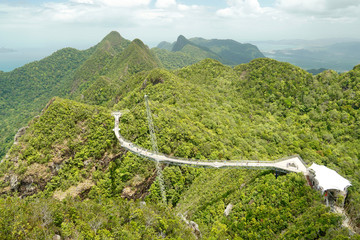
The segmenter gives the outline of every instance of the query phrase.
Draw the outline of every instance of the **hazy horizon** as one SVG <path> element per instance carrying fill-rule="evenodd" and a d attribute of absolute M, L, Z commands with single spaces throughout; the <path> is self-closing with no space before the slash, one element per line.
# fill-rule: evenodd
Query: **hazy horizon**
<path fill-rule="evenodd" d="M 0 47 L 0 71 L 8 72 L 13 70 L 26 64 L 31 62 L 40 60 L 50 55 L 56 51 L 68 47 L 72 47 L 80 50 L 84 50 L 89 48 L 95 45 L 102 40 L 103 36 L 102 38 L 90 45 L 80 48 L 72 46 L 63 46 L 48 48 L 24 48 L 16 49 L 10 48 Z M 315 45 L 323 42 L 322 46 L 325 46 L 337 43 L 350 42 L 359 42 L 360 44 L 360 39 L 340 38 L 329 38 L 327 39 L 315 39 L 311 40 L 307 39 L 287 39 L 254 41 L 242 42 L 240 43 L 250 43 L 256 45 L 259 49 L 265 56 L 269 52 L 277 50 L 294 49 L 300 48 L 305 46 L 310 47 L 317 46 Z M 153 45 L 148 44 L 144 39 L 140 39 L 147 45 L 151 48 L 157 46 L 161 41 Z M 173 41 L 168 41 L 171 43 L 176 41 L 176 37 Z M 193 36 L 198 37 L 204 38 L 201 36 Z M 226 39 L 224 38 L 216 38 L 219 39 Z"/>
<path fill-rule="evenodd" d="M 14 60 L 20 49 L 41 49 L 40 52 L 47 51 L 45 55 L 34 52 L 32 60 L 37 60 L 50 54 L 55 50 L 67 47 L 85 49 L 96 44 L 107 34 L 113 30 L 117 31 L 125 38 L 130 40 L 138 38 L 152 48 L 162 41 L 174 42 L 180 33 L 187 38 L 200 37 L 207 39 L 232 39 L 242 43 L 247 42 L 290 39 L 302 39 L 306 40 L 342 38 L 351 39 L 360 39 L 360 32 L 355 30 L 360 28 L 360 0 L 346 0 L 342 1 L 330 0 L 225 0 L 220 1 L 210 0 L 116 0 L 35 0 L 31 1 L 5 0 L 0 3 L 0 48 L 17 50 L 13 52 L 0 51 L 0 70 L 6 70 L 5 63 L 10 67 L 10 62 Z M 23 61 L 30 58 L 24 53 L 23 58 L 18 58 Z"/>

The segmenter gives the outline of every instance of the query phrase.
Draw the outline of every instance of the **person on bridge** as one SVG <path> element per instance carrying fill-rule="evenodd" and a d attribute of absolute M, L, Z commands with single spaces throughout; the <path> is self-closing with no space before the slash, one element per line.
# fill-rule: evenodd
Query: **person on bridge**
<path fill-rule="evenodd" d="M 324 194 L 326 205 L 327 206 L 329 206 L 328 196 L 328 192 L 326 191 L 325 190 Z"/>

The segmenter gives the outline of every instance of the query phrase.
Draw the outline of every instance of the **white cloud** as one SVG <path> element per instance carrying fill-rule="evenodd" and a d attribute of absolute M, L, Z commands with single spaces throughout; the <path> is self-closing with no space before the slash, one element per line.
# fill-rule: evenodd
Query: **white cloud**
<path fill-rule="evenodd" d="M 257 18 L 266 16 L 275 19 L 280 19 L 303 18 L 309 20 L 311 19 L 307 17 L 312 17 L 313 20 L 320 19 L 338 19 L 338 21 L 349 21 L 349 19 L 356 20 L 359 18 L 360 10 L 360 0 L 284 0 L 275 0 L 275 3 L 273 7 L 261 7 L 258 0 L 228 0 L 227 3 L 228 7 L 220 9 L 216 12 L 216 16 L 236 18 L 247 17 L 257 17 Z"/>
<path fill-rule="evenodd" d="M 202 7 L 198 5 L 187 5 L 175 2 L 177 1 L 175 0 L 157 0 L 155 4 L 155 7 L 159 9 L 162 9 L 168 11 L 174 11 L 178 10 L 183 12 L 185 11 L 189 12 L 194 11 L 198 11 L 202 9 Z"/>
<path fill-rule="evenodd" d="M 187 5 L 182 4 L 178 4 L 178 9 L 181 11 L 186 11 L 190 9 L 191 7 Z"/>
<path fill-rule="evenodd" d="M 164 26 L 164 25 L 168 26 L 172 24 L 173 24 L 176 19 L 180 19 L 184 17 L 184 15 L 176 12 L 171 12 L 160 10 L 143 10 L 136 12 L 136 18 L 140 20 L 139 25 L 144 26 L 152 27 L 156 26 Z"/>
<path fill-rule="evenodd" d="M 151 0 L 69 0 L 62 2 L 48 2 L 37 6 L 29 5 L 21 7 L 8 4 L 0 7 L 6 14 L 0 14 L 0 30 L 6 26 L 12 29 L 14 22 L 28 28 L 30 24 L 33 26 L 43 26 L 47 27 L 64 24 L 74 24 L 68 28 L 82 27 L 78 24 L 83 24 L 106 25 L 107 28 L 111 28 L 111 26 L 123 26 L 130 28 L 135 26 L 168 25 L 170 28 L 175 19 L 185 18 L 185 14 L 189 18 L 195 12 L 198 14 L 201 8 L 196 5 L 191 5 L 177 4 L 175 0 L 158 0 L 156 4 L 158 8 L 153 8 L 149 5 Z"/>
<path fill-rule="evenodd" d="M 94 1 L 92 0 L 71 0 L 71 2 L 83 4 L 94 4 Z"/>
<path fill-rule="evenodd" d="M 155 4 L 156 7 L 159 8 L 167 8 L 171 7 L 176 6 L 176 0 L 157 0 Z"/>
<path fill-rule="evenodd" d="M 307 16 L 312 16 L 316 18 L 338 18 L 351 17 L 358 18 L 358 13 L 360 9 L 360 0 L 298 0 L 277 0 L 275 6 L 280 10 L 290 14 L 295 14 Z"/>
<path fill-rule="evenodd" d="M 51 20 L 57 22 L 68 22 L 79 21 L 84 14 L 88 13 L 91 8 L 82 6 L 81 8 L 77 7 L 75 6 L 77 5 L 71 5 L 59 3 L 53 4 L 55 3 L 46 3 L 42 11 L 43 17 L 48 17 L 48 21 Z"/>
<path fill-rule="evenodd" d="M 340 0 L 342 1 L 336 0 L 277 0 L 276 3 L 277 7 L 284 9 L 290 10 L 318 12 L 319 11 L 345 9 L 349 7 L 356 7 L 360 5 L 360 2 L 357 0 Z"/>
<path fill-rule="evenodd" d="M 260 14 L 264 13 L 265 9 L 261 7 L 258 1 L 259 0 L 228 0 L 227 2 L 229 7 L 222 9 L 219 10 L 215 13 L 219 16 L 226 17 L 236 17 L 236 16 L 240 17 L 244 16 L 244 17 L 260 15 Z"/>
<path fill-rule="evenodd" d="M 103 6 L 116 7 L 125 7 L 125 8 L 129 7 L 146 6 L 150 4 L 151 0 L 70 0 L 70 2 L 81 4 L 86 4 Z"/>
<path fill-rule="evenodd" d="M 14 42 L 22 46 L 24 42 L 42 45 L 51 43 L 56 41 L 70 43 L 77 41 L 79 45 L 85 43 L 93 44 L 112 30 L 118 30 L 126 39 L 139 38 L 145 41 L 150 41 L 155 45 L 162 40 L 173 41 L 178 35 L 182 34 L 188 37 L 221 38 L 231 38 L 239 41 L 287 38 L 306 38 L 329 37 L 360 37 L 360 32 L 355 30 L 360 28 L 359 19 L 360 13 L 359 0 L 277 0 L 273 7 L 262 7 L 260 0 L 227 0 L 227 6 L 220 9 L 215 9 L 214 5 L 205 5 L 208 1 L 194 1 L 194 3 L 204 5 L 186 5 L 175 0 L 151 0 L 136 0 L 64 0 L 60 1 L 34 4 L 16 4 L 11 1 L 4 3 L 0 1 L 0 45 L 12 47 Z M 70 44 L 65 44 L 69 46 L 77 46 Z"/>
<path fill-rule="evenodd" d="M 342 1 L 336 0 L 327 0 L 326 2 L 325 0 L 325 4 L 328 9 L 341 9 L 351 7 L 359 7 L 360 5 L 360 4 L 359 0 L 340 0 Z"/>
<path fill-rule="evenodd" d="M 99 24 L 120 22 L 123 24 L 134 25 L 134 13 L 139 10 L 148 8 L 151 0 L 123 0 L 119 1 L 115 0 L 71 0 L 71 1 L 56 3 L 58 2 L 43 3 L 41 10 L 43 19 L 51 20 L 54 23 L 59 23 L 63 22 L 68 23 L 88 23 Z"/>
<path fill-rule="evenodd" d="M 151 0 L 98 0 L 95 2 L 98 2 L 106 6 L 115 7 L 133 7 L 142 6 L 146 6 L 150 4 Z"/>
<path fill-rule="evenodd" d="M 300 0 L 302 1 L 296 0 L 277 0 L 276 5 L 279 8 L 283 10 L 292 12 L 301 11 L 309 11 L 313 12 L 318 11 L 323 11 L 324 5 L 325 0 Z"/>

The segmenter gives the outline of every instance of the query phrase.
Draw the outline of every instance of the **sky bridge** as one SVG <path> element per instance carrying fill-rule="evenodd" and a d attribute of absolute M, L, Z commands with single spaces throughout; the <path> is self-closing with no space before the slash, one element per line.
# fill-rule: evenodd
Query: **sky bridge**
<path fill-rule="evenodd" d="M 293 156 L 281 159 L 274 161 L 265 161 L 243 160 L 210 160 L 186 159 L 174 157 L 167 156 L 163 154 L 154 152 L 143 148 L 123 138 L 119 131 L 120 131 L 119 124 L 119 119 L 121 116 L 121 112 L 113 112 L 112 114 L 115 118 L 115 126 L 113 130 L 116 136 L 122 147 L 142 157 L 161 163 L 165 163 L 174 165 L 211 168 L 234 168 L 257 169 L 273 169 L 278 171 L 287 172 L 293 172 L 307 174 L 307 168 L 300 156 Z"/>
<path fill-rule="evenodd" d="M 139 156 L 155 161 L 157 164 L 164 163 L 175 165 L 194 167 L 215 168 L 234 168 L 257 169 L 270 169 L 281 172 L 288 172 L 303 173 L 306 177 L 308 182 L 311 187 L 321 190 L 325 197 L 326 204 L 334 209 L 341 209 L 336 211 L 344 215 L 342 207 L 336 207 L 332 199 L 336 199 L 339 194 L 345 199 L 347 194 L 347 188 L 351 186 L 351 182 L 342 177 L 336 172 L 323 166 L 314 164 L 308 168 L 300 156 L 296 155 L 273 161 L 236 160 L 209 160 L 187 159 L 167 156 L 163 154 L 143 148 L 127 140 L 120 135 L 119 120 L 121 116 L 121 112 L 113 112 L 112 114 L 115 118 L 115 126 L 113 130 L 122 147 Z M 166 195 L 164 187 L 161 191 L 163 196 L 163 202 L 166 203 Z M 348 218 L 346 216 L 342 226 L 349 227 Z M 341 205 L 345 204 L 343 199 L 343 201 Z"/>

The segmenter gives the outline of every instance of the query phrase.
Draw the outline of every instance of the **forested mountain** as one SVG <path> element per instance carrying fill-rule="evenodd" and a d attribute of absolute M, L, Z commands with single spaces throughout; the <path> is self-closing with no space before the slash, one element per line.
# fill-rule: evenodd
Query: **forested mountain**
<path fill-rule="evenodd" d="M 318 69 L 308 69 L 307 71 L 312 74 L 315 75 L 316 75 L 324 71 L 329 70 L 324 68 L 320 68 Z"/>
<path fill-rule="evenodd" d="M 224 64 L 234 66 L 242 63 L 246 63 L 256 58 L 263 58 L 264 56 L 257 47 L 251 44 L 242 44 L 232 40 L 220 40 L 216 39 L 208 40 L 201 38 L 186 39 L 184 36 L 180 35 L 175 43 L 161 42 L 156 48 L 152 49 L 153 51 L 161 61 L 164 66 L 169 69 L 174 69 L 195 63 L 206 58 L 210 58 L 218 60 Z"/>
<path fill-rule="evenodd" d="M 256 46 L 248 43 L 242 44 L 233 40 L 227 39 L 229 40 L 224 40 L 214 39 L 208 40 L 201 38 L 191 38 L 190 41 L 198 45 L 209 48 L 210 50 L 214 52 L 221 57 L 225 61 L 222 63 L 229 65 L 237 65 L 242 63 L 246 63 L 256 58 L 263 58 L 265 57 L 259 50 Z"/>
<path fill-rule="evenodd" d="M 94 47 L 95 51 L 76 71 L 73 79 L 72 86 L 72 92 L 77 91 L 75 90 L 81 91 L 84 87 L 85 83 L 89 84 L 96 79 L 96 77 L 107 69 L 106 66 L 108 64 L 130 44 L 130 41 L 125 39 L 121 37 L 119 33 L 115 32 L 111 32 L 98 44 Z"/>
<path fill-rule="evenodd" d="M 18 129 L 26 125 L 29 120 L 40 113 L 40 111 L 49 100 L 55 96 L 65 97 L 92 104 L 105 104 L 110 101 L 116 101 L 115 96 L 119 86 L 127 77 L 141 70 L 151 69 L 160 65 L 156 57 L 151 54 L 149 49 L 139 40 L 130 41 L 123 38 L 116 32 L 111 32 L 97 45 L 89 49 L 84 51 L 68 48 L 60 50 L 48 57 L 40 61 L 31 63 L 10 72 L 0 73 L 0 157 L 4 156 L 9 147 L 12 143 L 15 134 Z"/>
<path fill-rule="evenodd" d="M 73 77 L 76 70 L 92 53 L 93 49 L 82 51 L 70 48 L 66 48 L 58 51 L 43 60 L 31 63 L 16 69 L 10 72 L 4 72 L 0 74 L 0 157 L 3 157 L 10 144 L 12 144 L 14 135 L 19 128 L 25 126 L 30 119 L 37 115 L 47 102 L 54 96 L 66 96 L 69 92 L 73 83 Z"/>
<path fill-rule="evenodd" d="M 315 76 L 293 65 L 263 58 L 233 67 L 227 66 L 214 59 L 206 59 L 186 67 L 172 71 L 161 68 L 161 63 L 140 40 L 128 41 L 111 32 L 110 40 L 82 53 L 88 55 L 72 70 L 66 94 L 51 99 L 38 117 L 34 118 L 0 164 L 1 193 L 0 204 L 0 239 L 24 239 L 51 238 L 56 234 L 65 239 L 254 239 L 359 239 L 359 235 L 354 235 L 341 226 L 342 218 L 325 206 L 321 194 L 309 186 L 303 175 L 294 173 L 275 175 L 271 170 L 207 169 L 162 165 L 167 201 L 166 206 L 161 203 L 159 184 L 156 178 L 155 164 L 121 148 L 113 132 L 114 122 L 111 112 L 120 109 L 124 115 L 120 118 L 120 133 L 127 139 L 147 149 L 151 149 L 144 99 L 145 93 L 149 96 L 159 151 L 167 155 L 187 158 L 228 160 L 232 159 L 273 160 L 298 153 L 308 165 L 314 162 L 325 165 L 337 171 L 352 182 L 344 207 L 356 231 L 360 226 L 359 160 L 360 138 L 359 126 L 360 110 L 360 64 L 344 75 L 328 70 Z M 230 204 L 233 208 L 227 216 L 223 213 Z"/>
<path fill-rule="evenodd" d="M 94 54 L 90 60 L 90 66 L 86 62 L 77 72 L 74 79 L 79 79 L 83 82 L 79 86 L 76 91 L 73 91 L 71 95 L 73 99 L 91 104 L 106 105 L 112 106 L 118 99 L 114 97 L 119 97 L 122 87 L 124 87 L 128 78 L 141 71 L 153 69 L 154 68 L 160 66 L 159 60 L 152 54 L 147 46 L 145 46 L 141 40 L 136 39 L 131 42 L 126 40 L 126 46 L 122 51 L 112 54 L 108 54 L 103 60 L 103 55 L 98 56 Z M 82 68 L 88 69 L 92 69 L 90 74 Z M 91 64 L 98 64 L 98 68 L 96 68 Z M 73 84 L 78 84 L 76 80 Z"/>

